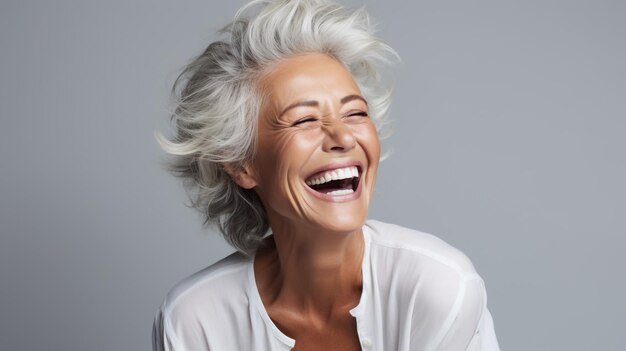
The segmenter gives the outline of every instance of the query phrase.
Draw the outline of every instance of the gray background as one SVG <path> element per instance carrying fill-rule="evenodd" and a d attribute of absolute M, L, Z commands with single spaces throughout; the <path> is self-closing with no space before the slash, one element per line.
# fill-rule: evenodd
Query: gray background
<path fill-rule="evenodd" d="M 396 133 L 385 144 L 394 154 L 381 165 L 379 181 L 370 217 L 434 233 L 465 252 L 485 279 L 496 330 L 502 350 L 623 350 L 626 306 L 625 257 L 626 167 L 624 160 L 626 121 L 626 3 L 619 1 L 368 1 L 367 7 L 380 24 L 380 35 L 398 50 L 404 62 L 395 69 L 396 95 L 392 111 Z M 0 163 L 0 349 L 7 350 L 149 350 L 152 318 L 168 289 L 177 281 L 233 251 L 216 234 L 203 231 L 200 216 L 184 206 L 186 197 L 178 181 L 159 167 L 163 155 L 153 137 L 153 130 L 168 131 L 168 90 L 179 69 L 216 37 L 214 32 L 232 18 L 241 1 L 224 4 L 206 1 L 2 1 L 0 7 Z"/>

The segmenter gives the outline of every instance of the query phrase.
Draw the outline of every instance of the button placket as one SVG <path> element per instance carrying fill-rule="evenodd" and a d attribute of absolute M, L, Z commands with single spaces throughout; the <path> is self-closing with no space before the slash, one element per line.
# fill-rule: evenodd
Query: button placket
<path fill-rule="evenodd" d="M 364 338 L 361 343 L 364 348 L 370 348 L 372 345 L 372 343 L 370 339 L 368 338 Z"/>

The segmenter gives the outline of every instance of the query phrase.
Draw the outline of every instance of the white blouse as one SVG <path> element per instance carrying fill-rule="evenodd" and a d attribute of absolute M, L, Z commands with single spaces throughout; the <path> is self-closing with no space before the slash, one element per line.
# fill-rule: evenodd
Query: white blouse
<path fill-rule="evenodd" d="M 466 255 L 434 235 L 374 220 L 367 220 L 363 228 L 365 251 L 362 263 L 363 285 L 360 301 L 349 313 L 356 318 L 359 339 L 363 350 L 390 351 L 394 350 L 499 351 L 491 314 L 487 308 L 487 296 L 483 281 Z M 291 350 L 297 341 L 285 334 L 273 323 L 264 307 L 257 288 L 253 267 L 253 259 L 236 252 L 183 280 L 172 289 L 156 313 L 153 329 L 153 350 L 158 351 L 172 351 Z"/>

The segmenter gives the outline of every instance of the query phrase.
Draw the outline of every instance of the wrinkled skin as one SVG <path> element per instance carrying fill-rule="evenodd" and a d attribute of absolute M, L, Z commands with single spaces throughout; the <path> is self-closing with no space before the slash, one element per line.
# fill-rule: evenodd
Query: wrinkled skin
<path fill-rule="evenodd" d="M 232 177 L 242 187 L 255 190 L 264 204 L 273 233 L 267 248 L 258 250 L 255 259 L 255 273 L 259 292 L 270 317 L 282 332 L 296 340 L 296 350 L 325 349 L 360 350 L 355 320 L 348 311 L 358 304 L 362 288 L 361 266 L 364 247 L 361 228 L 366 218 L 375 182 L 380 152 L 380 145 L 374 124 L 368 115 L 368 107 L 351 75 L 341 63 L 323 54 L 308 54 L 289 58 L 279 63 L 264 75 L 258 85 L 266 95 L 259 118 L 257 152 L 253 161 L 238 172 L 231 172 Z M 328 201 L 315 196 L 304 180 L 322 166 L 341 161 L 359 161 L 362 167 L 360 195 L 348 201 Z"/>
<path fill-rule="evenodd" d="M 366 218 L 371 196 L 374 186 L 380 153 L 380 147 L 374 124 L 370 118 L 359 114 L 368 112 L 367 103 L 360 99 L 354 99 L 344 104 L 340 102 L 342 98 L 352 95 L 361 96 L 360 90 L 347 70 L 338 62 L 327 56 L 319 54 L 310 54 L 287 59 L 268 73 L 260 83 L 263 91 L 268 95 L 262 108 L 258 129 L 257 154 L 252 165 L 247 167 L 250 174 L 250 181 L 245 187 L 255 189 L 265 205 L 273 228 L 278 225 L 288 225 L 293 233 L 299 231 L 304 227 L 314 227 L 325 231 L 342 233 L 359 230 Z M 344 203 L 334 203 L 320 200 L 310 194 L 304 181 L 317 168 L 332 161 L 357 160 L 363 163 L 363 173 L 361 179 L 363 191 L 358 199 Z M 285 108 L 302 101 L 317 101 L 319 106 L 300 106 L 289 109 L 281 115 Z M 297 125 L 293 124 L 309 117 L 314 119 Z"/>

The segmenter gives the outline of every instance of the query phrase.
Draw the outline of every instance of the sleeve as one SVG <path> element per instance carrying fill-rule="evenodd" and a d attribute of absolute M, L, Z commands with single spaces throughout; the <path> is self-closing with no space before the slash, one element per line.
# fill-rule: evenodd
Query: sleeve
<path fill-rule="evenodd" d="M 161 305 L 157 311 L 154 319 L 152 331 L 152 347 L 153 351 L 173 351 L 178 350 L 175 345 L 177 344 L 175 336 L 166 330 L 165 323 L 166 323 L 164 315 L 164 305 Z"/>
<path fill-rule="evenodd" d="M 188 334 L 196 333 L 193 327 L 188 325 L 183 326 L 183 325 L 179 323 L 177 328 L 174 327 L 166 312 L 166 304 L 165 301 L 157 311 L 152 328 L 152 351 L 186 351 L 191 350 L 206 351 L 210 351 L 208 345 L 203 342 L 192 342 L 197 339 L 191 338 Z M 177 334 L 182 333 L 180 336 Z"/>
<path fill-rule="evenodd" d="M 500 350 L 498 342 L 495 333 L 492 316 L 487 308 L 485 308 L 483 313 L 477 330 L 468 346 L 467 351 L 498 351 Z"/>
<path fill-rule="evenodd" d="M 152 345 L 153 351 L 210 351 L 208 340 L 206 335 L 197 321 L 193 312 L 193 308 L 189 309 L 184 309 L 177 308 L 172 311 L 169 308 L 166 300 L 159 308 L 156 313 L 153 324 L 152 335 Z"/>
<path fill-rule="evenodd" d="M 476 274 L 472 274 L 464 279 L 464 283 L 461 287 L 455 303 L 451 311 L 446 324 L 446 332 L 437 350 L 442 351 L 499 351 L 499 348 L 495 333 L 491 316 L 486 306 L 487 300 L 486 290 L 482 278 Z"/>

